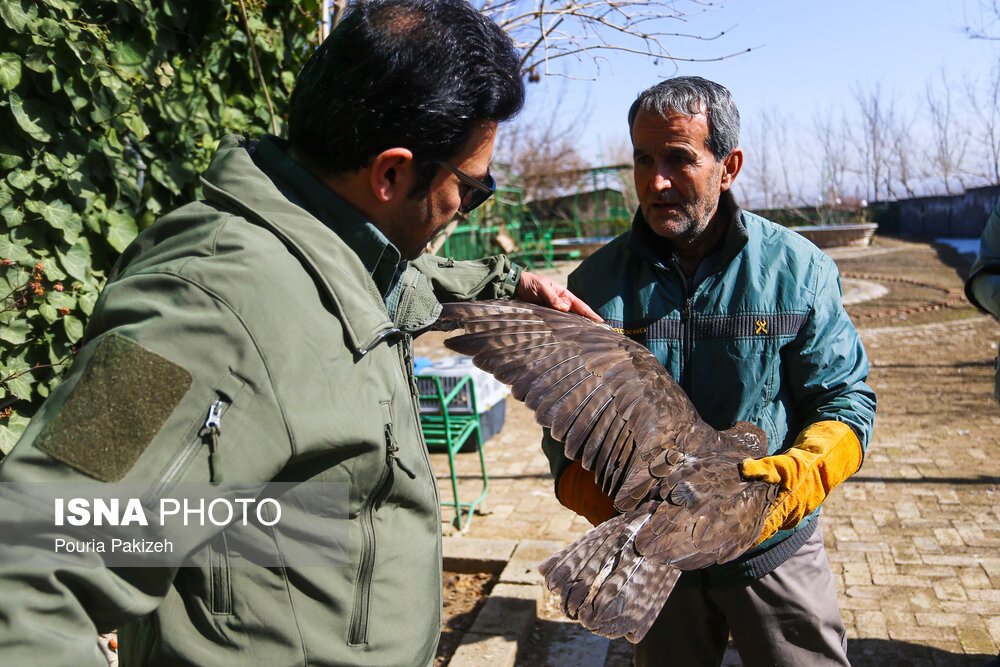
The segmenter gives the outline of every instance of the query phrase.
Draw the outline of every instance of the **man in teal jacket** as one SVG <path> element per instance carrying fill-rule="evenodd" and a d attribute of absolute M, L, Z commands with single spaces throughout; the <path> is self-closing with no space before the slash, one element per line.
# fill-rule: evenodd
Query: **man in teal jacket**
<path fill-rule="evenodd" d="M 203 180 L 205 197 L 158 220 L 124 252 L 100 298 L 73 366 L 0 467 L 0 482 L 33 482 L 31 489 L 84 484 L 88 496 L 119 482 L 140 484 L 155 498 L 187 485 L 217 491 L 227 503 L 274 481 L 348 488 L 341 505 L 317 514 L 307 527 L 319 534 L 345 532 L 346 564 L 340 567 L 261 564 L 245 557 L 260 544 L 284 559 L 290 534 L 260 523 L 242 531 L 201 520 L 176 531 L 178 550 L 192 566 L 110 567 L 95 553 L 52 561 L 52 543 L 69 529 L 25 514 L 37 498 L 0 494 L 0 665 L 104 666 L 95 635 L 119 627 L 122 665 L 283 666 L 308 665 L 429 665 L 439 638 L 442 593 L 439 499 L 421 433 L 414 393 L 411 334 L 435 320 L 442 300 L 511 296 L 592 314 L 564 289 L 514 266 L 502 255 L 470 263 L 420 255 L 430 238 L 459 210 L 471 211 L 493 192 L 489 166 L 497 124 L 516 113 L 524 101 L 517 56 L 507 35 L 463 0 L 374 0 L 357 4 L 308 62 L 296 83 L 290 118 L 290 141 L 224 138 Z"/>
<path fill-rule="evenodd" d="M 1000 319 L 1000 202 L 998 202 L 981 235 L 979 250 L 965 285 L 965 292 L 970 302 L 978 308 Z M 996 361 L 996 375 L 994 393 L 995 398 L 1000 402 L 1000 354 Z"/>
<path fill-rule="evenodd" d="M 569 278 L 569 287 L 614 326 L 648 347 L 682 386 L 703 418 L 719 430 L 744 419 L 766 431 L 771 457 L 743 462 L 742 475 L 781 484 L 784 489 L 767 519 L 758 546 L 734 562 L 684 574 L 646 638 L 636 648 L 636 665 L 719 666 L 731 632 L 745 665 L 847 665 L 845 629 L 838 612 L 835 587 L 817 526 L 819 506 L 832 488 L 859 469 L 874 419 L 875 395 L 865 383 L 869 365 L 856 332 L 842 305 L 837 272 L 833 262 L 804 238 L 738 207 L 730 191 L 744 159 L 738 145 L 739 115 L 726 88 L 698 77 L 679 77 L 641 92 L 629 112 L 639 210 L 631 230 L 592 255 Z M 546 437 L 544 446 L 551 461 L 560 501 L 597 524 L 615 511 L 587 471 L 562 457 L 562 446 Z"/>

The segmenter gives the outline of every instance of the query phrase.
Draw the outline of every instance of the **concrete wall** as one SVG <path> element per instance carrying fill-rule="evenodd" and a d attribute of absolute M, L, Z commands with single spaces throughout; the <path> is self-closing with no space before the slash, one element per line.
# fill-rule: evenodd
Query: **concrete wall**
<path fill-rule="evenodd" d="M 898 232 L 903 235 L 929 238 L 946 237 L 972 238 L 980 235 L 990 214 L 1000 199 L 1000 186 L 988 186 L 968 190 L 960 195 L 923 197 L 896 201 L 888 204 L 890 218 L 894 223 L 898 221 L 898 229 L 892 229 L 895 225 L 891 224 L 882 226 L 882 231 Z"/>

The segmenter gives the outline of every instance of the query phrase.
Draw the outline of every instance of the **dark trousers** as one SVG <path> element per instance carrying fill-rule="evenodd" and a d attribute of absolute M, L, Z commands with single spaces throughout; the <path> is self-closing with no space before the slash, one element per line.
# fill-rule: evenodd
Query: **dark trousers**
<path fill-rule="evenodd" d="M 672 592 L 663 610 L 644 640 L 635 647 L 635 667 L 719 667 L 731 633 L 745 667 L 849 667 L 846 652 L 846 631 L 839 612 L 835 583 L 823 545 L 821 527 L 794 555 L 772 572 L 746 586 L 707 588 L 680 585 Z"/>

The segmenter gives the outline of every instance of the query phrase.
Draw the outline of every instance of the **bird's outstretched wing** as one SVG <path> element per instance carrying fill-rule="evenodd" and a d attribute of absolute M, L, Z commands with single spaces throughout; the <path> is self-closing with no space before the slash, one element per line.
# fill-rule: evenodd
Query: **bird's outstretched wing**
<path fill-rule="evenodd" d="M 741 422 L 725 432 L 718 432 L 700 418 L 688 398 L 648 349 L 605 326 L 574 315 L 520 302 L 491 301 L 447 304 L 434 328 L 447 331 L 461 329 L 466 333 L 445 340 L 447 348 L 472 356 L 474 364 L 512 387 L 514 397 L 532 408 L 539 423 L 550 428 L 554 438 L 563 442 L 566 456 L 580 461 L 614 501 L 619 514 L 541 564 L 548 587 L 561 595 L 564 611 L 596 633 L 639 641 L 654 621 L 682 569 L 696 569 L 734 559 L 754 543 L 777 486 L 741 480 L 737 467 L 742 458 L 767 454 L 766 437 L 756 426 Z"/>
<path fill-rule="evenodd" d="M 533 409 L 538 423 L 551 429 L 552 437 L 564 444 L 566 457 L 580 460 L 585 469 L 593 471 L 598 482 L 622 512 L 634 508 L 645 496 L 655 478 L 647 474 L 652 465 L 660 478 L 675 464 L 706 451 L 718 451 L 720 434 L 702 421 L 687 396 L 646 348 L 602 324 L 540 306 L 508 301 L 446 304 L 435 328 L 442 330 L 464 329 L 465 333 L 445 340 L 447 348 L 473 357 L 475 365 L 512 387 L 513 396 Z"/>

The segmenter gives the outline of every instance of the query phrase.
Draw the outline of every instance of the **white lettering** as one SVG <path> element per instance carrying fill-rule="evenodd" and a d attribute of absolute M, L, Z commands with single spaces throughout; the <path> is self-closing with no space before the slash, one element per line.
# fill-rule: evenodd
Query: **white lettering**
<path fill-rule="evenodd" d="M 73 498 L 68 502 L 67 507 L 71 515 L 68 520 L 71 525 L 78 526 L 83 526 L 89 524 L 91 516 L 89 509 L 89 501 L 82 498 Z"/>
<path fill-rule="evenodd" d="M 248 523 L 248 516 L 247 507 L 249 504 L 254 502 L 254 498 L 238 498 L 234 501 L 242 506 L 242 525 L 246 526 Z"/>
<path fill-rule="evenodd" d="M 273 526 L 280 521 L 281 515 L 281 508 L 279 503 L 275 499 L 269 498 L 264 498 L 258 502 L 257 509 L 257 518 L 260 523 L 265 526 Z M 274 512 L 274 519 L 270 522 L 266 522 L 261 512 L 263 505 L 268 502 L 273 503 L 275 509 Z"/>
<path fill-rule="evenodd" d="M 159 511 L 160 521 L 159 520 L 160 525 L 165 525 L 165 516 L 172 515 L 176 516 L 180 511 L 180 504 L 178 500 L 171 498 L 160 498 L 160 507 Z M 168 512 L 167 507 L 168 503 L 172 505 L 171 509 Z"/>
<path fill-rule="evenodd" d="M 209 518 L 212 523 L 217 526 L 226 526 L 233 520 L 234 510 L 233 505 L 223 498 L 217 498 L 210 502 L 208 509 Z M 224 505 L 227 511 L 227 518 L 221 521 L 217 520 L 215 516 L 214 509 L 218 504 Z"/>

